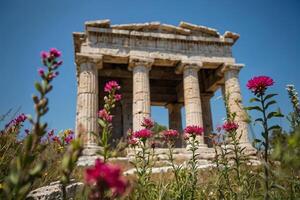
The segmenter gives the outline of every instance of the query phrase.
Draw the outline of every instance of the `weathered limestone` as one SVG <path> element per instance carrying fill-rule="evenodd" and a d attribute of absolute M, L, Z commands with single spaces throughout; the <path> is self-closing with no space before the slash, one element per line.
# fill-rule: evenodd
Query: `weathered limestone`
<path fill-rule="evenodd" d="M 197 125 L 201 127 L 203 127 L 203 123 L 202 110 L 200 94 L 199 82 L 198 73 L 202 65 L 202 63 L 198 61 L 192 62 L 183 61 L 182 63 L 183 67 L 183 78 L 184 96 L 184 100 L 186 116 L 186 126 L 193 125 Z M 204 136 L 199 136 L 198 139 L 201 145 L 204 145 Z"/>
<path fill-rule="evenodd" d="M 169 103 L 165 106 L 168 108 L 169 120 L 169 129 L 171 129 L 179 131 L 181 134 L 182 130 L 182 122 L 181 109 L 183 105 L 180 103 Z M 175 146 L 177 147 L 181 147 L 182 145 L 182 140 L 180 137 L 177 141 L 176 139 Z"/>
<path fill-rule="evenodd" d="M 236 113 L 235 121 L 238 123 L 239 127 L 237 131 L 240 136 L 241 134 L 240 142 L 248 144 L 249 143 L 248 134 L 248 125 L 246 121 L 247 120 L 247 116 L 242 104 L 242 98 L 240 89 L 239 78 L 238 76 L 240 69 L 244 66 L 240 64 L 231 65 L 233 64 L 225 64 L 223 69 L 225 82 L 225 88 L 224 86 L 225 92 L 225 97 L 227 100 L 228 108 L 230 113 Z"/>
<path fill-rule="evenodd" d="M 136 131 L 142 128 L 141 123 L 144 117 L 150 117 L 151 106 L 166 106 L 169 111 L 169 128 L 182 131 L 180 107 L 184 104 L 186 125 L 197 125 L 204 128 L 206 134 L 198 138 L 201 145 L 198 153 L 201 159 L 213 158 L 214 151 L 206 146 L 210 143 L 207 136 L 212 132 L 213 128 L 210 98 L 221 84 L 223 94 L 230 93 L 229 104 L 230 111 L 238 113 L 236 120 L 240 126 L 238 130 L 241 136 L 241 144 L 251 147 L 247 135 L 247 124 L 244 120 L 246 116 L 242 108 L 241 97 L 238 80 L 238 72 L 241 66 L 236 64 L 232 52 L 232 47 L 239 38 L 238 34 L 226 31 L 223 35 L 214 29 L 185 22 L 181 22 L 178 26 L 163 24 L 156 22 L 132 24 L 111 25 L 110 20 L 98 20 L 85 23 L 85 33 L 73 33 L 77 65 L 78 97 L 76 123 L 76 135 L 81 129 L 84 134 L 85 146 L 84 155 L 89 157 L 81 160 L 82 165 L 89 165 L 98 156 L 95 152 L 100 149 L 92 132 L 98 133 L 97 120 L 97 113 L 99 105 L 103 105 L 104 92 L 100 92 L 106 81 L 115 80 L 121 84 L 122 101 L 117 103 L 115 109 L 111 112 L 115 116 L 113 122 L 113 140 L 125 137 L 128 129 Z M 183 148 L 182 154 L 186 154 L 188 150 Z M 163 149 L 158 151 L 164 158 Z M 181 147 L 181 142 L 177 141 L 176 146 Z"/>
<path fill-rule="evenodd" d="M 206 144 L 211 145 L 211 141 L 209 137 L 213 130 L 213 123 L 212 118 L 211 107 L 210 100 L 213 95 L 212 93 L 202 93 L 201 95 L 202 111 L 203 115 L 203 120 L 204 136 L 204 140 Z"/>
<path fill-rule="evenodd" d="M 153 63 L 153 59 L 140 58 L 136 57 L 134 58 L 130 58 L 130 63 L 129 67 L 133 72 L 133 110 L 133 131 L 136 131 L 141 129 L 142 128 L 141 124 L 144 118 L 149 118 L 151 110 L 150 95 L 149 73 L 150 70 Z"/>
<path fill-rule="evenodd" d="M 97 115 L 98 107 L 98 69 L 102 68 L 102 57 L 100 56 L 94 57 L 93 59 L 89 59 L 85 56 L 77 55 L 76 62 L 78 66 L 78 85 L 77 102 L 76 125 L 76 136 L 81 133 L 84 141 L 85 150 L 83 154 L 88 155 L 95 154 L 95 152 L 98 148 L 97 139 L 93 133 L 98 134 Z"/>

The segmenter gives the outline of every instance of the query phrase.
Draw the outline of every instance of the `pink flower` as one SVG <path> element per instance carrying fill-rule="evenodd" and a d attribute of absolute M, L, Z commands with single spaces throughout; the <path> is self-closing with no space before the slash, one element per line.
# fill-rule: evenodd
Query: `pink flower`
<path fill-rule="evenodd" d="M 131 136 L 128 137 L 128 144 L 134 146 L 136 146 L 138 143 L 138 139 L 131 135 Z"/>
<path fill-rule="evenodd" d="M 64 140 L 66 144 L 70 144 L 73 139 L 73 136 L 72 135 L 68 135 L 68 136 L 64 138 Z"/>
<path fill-rule="evenodd" d="M 179 135 L 178 131 L 177 130 L 169 129 L 170 130 L 166 130 L 162 132 L 163 135 L 166 140 L 171 140 L 176 139 Z"/>
<path fill-rule="evenodd" d="M 229 121 L 227 121 L 223 124 L 222 128 L 227 132 L 233 132 L 237 130 L 239 126 L 238 125 L 237 123 Z"/>
<path fill-rule="evenodd" d="M 23 113 L 22 113 L 19 115 L 8 123 L 8 124 L 5 125 L 5 128 L 16 126 L 17 126 L 21 125 L 25 120 L 26 122 L 27 116 Z"/>
<path fill-rule="evenodd" d="M 53 135 L 54 137 L 54 130 L 53 129 L 48 132 L 48 136 L 50 139 Z"/>
<path fill-rule="evenodd" d="M 61 56 L 61 52 L 59 51 L 55 48 L 51 48 L 49 52 L 51 56 L 55 57 L 56 58 L 60 57 Z"/>
<path fill-rule="evenodd" d="M 137 131 L 133 133 L 133 137 L 140 139 L 143 139 L 144 140 L 151 137 L 152 135 L 152 131 L 147 129 L 143 129 L 138 131 Z"/>
<path fill-rule="evenodd" d="M 203 134 L 204 130 L 202 127 L 195 125 L 189 125 L 191 126 L 187 126 L 184 130 L 184 133 L 189 134 L 189 135 L 194 137 L 198 135 L 199 136 Z"/>
<path fill-rule="evenodd" d="M 119 90 L 120 88 L 120 87 L 116 81 L 110 81 L 108 82 L 107 82 L 104 88 L 105 93 L 106 92 L 110 92 L 114 90 Z"/>
<path fill-rule="evenodd" d="M 127 184 L 123 177 L 122 178 L 122 173 L 119 167 L 116 166 L 111 164 L 107 164 L 103 162 L 99 159 L 98 158 L 95 162 L 95 166 L 93 166 L 85 170 L 85 181 L 90 185 L 95 187 L 99 190 L 104 192 L 108 189 L 111 190 L 114 195 L 119 196 L 123 194 L 124 194 L 125 190 L 126 190 Z"/>
<path fill-rule="evenodd" d="M 112 120 L 113 116 L 108 114 L 108 112 L 104 109 L 100 110 L 98 113 L 98 117 L 108 122 L 112 122 Z"/>
<path fill-rule="evenodd" d="M 252 91 L 255 95 L 259 94 L 260 95 L 264 94 L 265 91 L 268 87 L 273 85 L 274 83 L 273 79 L 267 76 L 257 76 L 259 77 L 254 77 L 248 81 L 247 85 L 248 89 Z"/>
<path fill-rule="evenodd" d="M 60 145 L 61 145 L 61 141 L 59 137 L 57 136 L 55 136 L 51 138 L 53 142 L 55 142 L 59 144 Z"/>
<path fill-rule="evenodd" d="M 122 97 L 121 94 L 115 94 L 114 97 L 116 101 L 120 101 Z"/>
<path fill-rule="evenodd" d="M 186 140 L 188 140 L 189 139 L 189 135 L 186 133 L 183 134 L 183 139 Z"/>
<path fill-rule="evenodd" d="M 43 60 L 48 58 L 49 57 L 49 53 L 45 51 L 42 51 L 40 55 L 41 55 L 41 57 Z"/>
<path fill-rule="evenodd" d="M 150 118 L 144 118 L 142 122 L 142 126 L 148 129 L 151 129 L 154 125 L 154 121 Z"/>
<path fill-rule="evenodd" d="M 53 72 L 48 75 L 48 79 L 51 80 L 59 75 L 59 72 Z"/>
<path fill-rule="evenodd" d="M 43 68 L 40 68 L 38 71 L 38 72 L 40 76 L 44 76 L 45 72 Z"/>

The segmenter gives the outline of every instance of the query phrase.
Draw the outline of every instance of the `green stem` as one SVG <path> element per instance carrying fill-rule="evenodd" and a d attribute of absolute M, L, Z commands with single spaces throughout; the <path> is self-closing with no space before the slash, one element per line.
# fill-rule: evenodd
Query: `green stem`
<path fill-rule="evenodd" d="M 268 163 L 268 159 L 269 141 L 268 123 L 268 120 L 266 116 L 265 99 L 264 101 L 263 95 L 260 95 L 260 99 L 262 107 L 263 121 L 263 125 L 265 136 L 264 135 L 265 142 L 265 146 L 264 144 L 265 149 L 264 150 L 264 159 L 265 163 L 264 167 L 265 181 L 266 194 L 265 195 L 265 200 L 269 200 L 270 199 L 269 192 L 269 174 Z"/>

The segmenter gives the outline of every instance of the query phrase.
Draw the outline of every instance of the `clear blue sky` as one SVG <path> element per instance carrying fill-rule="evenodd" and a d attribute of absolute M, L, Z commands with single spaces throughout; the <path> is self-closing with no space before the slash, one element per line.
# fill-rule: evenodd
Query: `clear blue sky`
<path fill-rule="evenodd" d="M 76 97 L 76 87 L 72 37 L 72 32 L 84 30 L 84 22 L 88 20 L 110 19 L 113 24 L 155 21 L 176 25 L 182 20 L 197 24 L 215 28 L 221 33 L 227 30 L 239 33 L 241 37 L 233 49 L 234 55 L 238 62 L 246 64 L 240 75 L 241 86 L 245 104 L 247 104 L 251 95 L 245 86 L 248 79 L 255 75 L 267 75 L 272 77 L 277 84 L 272 89 L 280 94 L 278 102 L 284 113 L 290 112 L 291 108 L 284 88 L 286 84 L 293 83 L 300 90 L 300 79 L 299 75 L 300 59 L 300 1 L 251 0 L 247 1 L 235 0 L 211 0 L 179 1 L 171 0 L 141 1 L 133 0 L 123 1 L 109 0 L 105 1 L 97 0 L 53 0 L 49 1 L 33 0 L 3 0 L 0 4 L 0 58 L 1 62 L 0 73 L 0 114 L 4 113 L 10 108 L 16 108 L 20 106 L 22 111 L 26 113 L 33 113 L 31 95 L 34 91 L 33 83 L 38 77 L 36 70 L 40 65 L 39 54 L 41 50 L 53 47 L 60 49 L 63 53 L 64 64 L 61 68 L 59 77 L 54 81 L 54 89 L 50 96 L 50 111 L 46 118 L 50 126 L 58 130 L 66 128 L 74 128 Z M 218 100 L 219 92 L 212 98 L 214 125 L 220 124 L 224 115 L 223 101 Z M 167 112 L 163 109 L 154 109 L 153 115 L 154 119 L 163 124 L 167 124 Z"/>

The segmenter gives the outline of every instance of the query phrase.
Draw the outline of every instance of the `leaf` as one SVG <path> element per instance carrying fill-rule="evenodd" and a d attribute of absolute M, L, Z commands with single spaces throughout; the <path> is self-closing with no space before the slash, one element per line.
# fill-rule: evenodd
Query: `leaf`
<path fill-rule="evenodd" d="M 36 90 L 40 92 L 41 93 L 43 93 L 43 90 L 41 84 L 39 82 L 35 82 L 35 86 Z"/>
<path fill-rule="evenodd" d="M 278 125 L 274 125 L 270 127 L 269 126 L 268 131 L 279 129 L 280 129 L 282 128 Z"/>
<path fill-rule="evenodd" d="M 250 101 L 250 103 L 255 102 L 260 102 L 260 99 L 253 97 L 255 98 L 251 98 Z"/>
<path fill-rule="evenodd" d="M 263 142 L 259 139 L 254 139 L 254 142 L 256 143 L 260 143 Z"/>
<path fill-rule="evenodd" d="M 263 123 L 263 119 L 262 118 L 258 118 L 254 121 L 256 122 L 260 122 Z"/>
<path fill-rule="evenodd" d="M 263 112 L 263 110 L 258 106 L 252 106 L 244 108 L 247 110 L 257 110 L 261 112 Z"/>
<path fill-rule="evenodd" d="M 269 94 L 265 96 L 264 101 L 266 101 L 266 100 L 278 95 L 279 94 Z"/>
<path fill-rule="evenodd" d="M 267 110 L 269 106 L 270 106 L 277 103 L 275 100 L 273 100 L 269 101 L 265 106 L 266 111 Z"/>
<path fill-rule="evenodd" d="M 277 112 L 272 111 L 274 112 L 270 112 L 267 116 L 268 119 L 270 119 L 274 117 L 283 117 L 283 116 L 280 112 L 276 111 Z"/>
<path fill-rule="evenodd" d="M 34 168 L 29 171 L 29 173 L 31 176 L 35 176 L 39 174 L 43 169 L 45 167 L 45 163 L 43 162 L 39 162 Z"/>
<path fill-rule="evenodd" d="M 98 123 L 99 123 L 101 127 L 105 127 L 106 125 L 106 124 L 102 119 L 98 119 Z"/>

